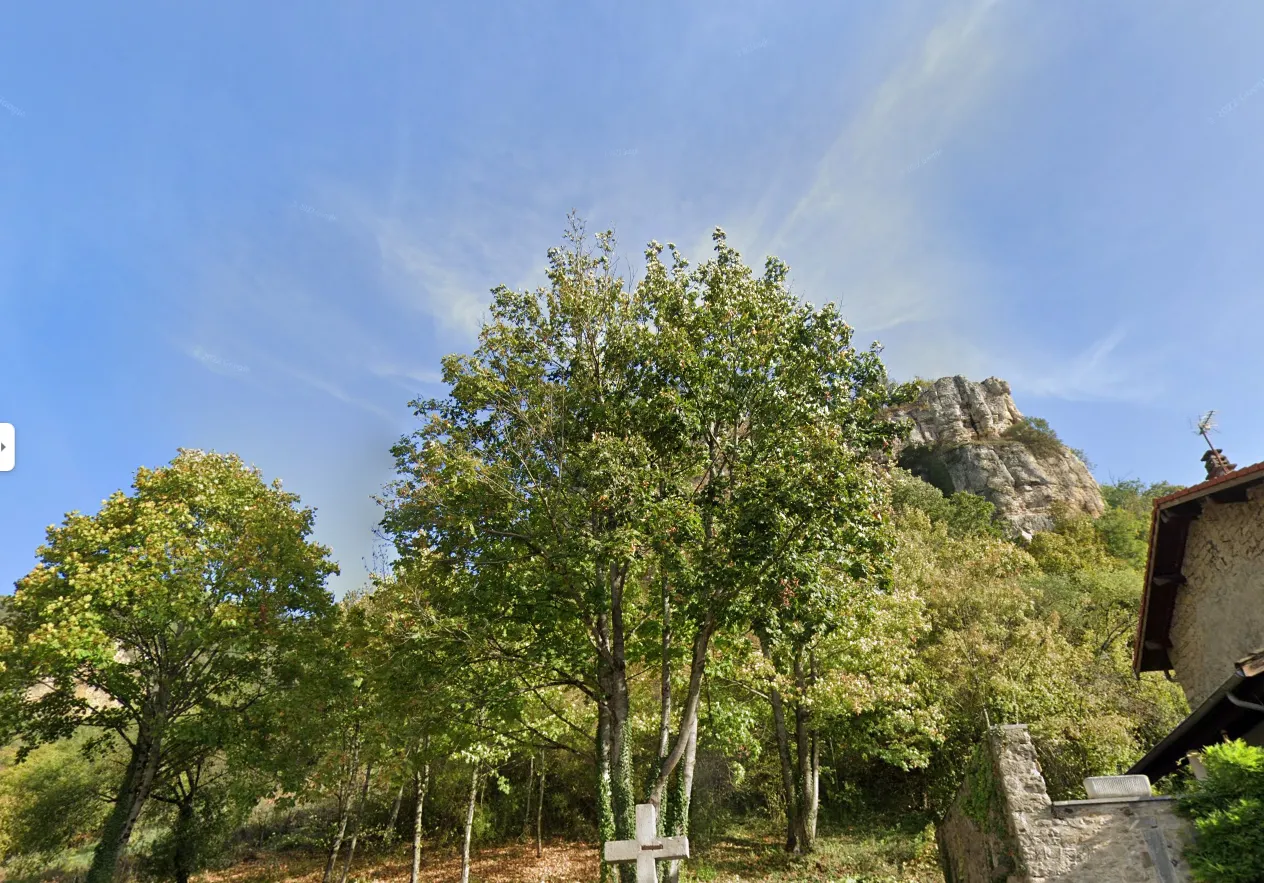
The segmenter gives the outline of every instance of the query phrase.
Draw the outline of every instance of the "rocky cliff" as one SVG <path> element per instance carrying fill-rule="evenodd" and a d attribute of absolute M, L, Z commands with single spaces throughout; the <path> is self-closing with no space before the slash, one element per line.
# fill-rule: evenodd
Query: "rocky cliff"
<path fill-rule="evenodd" d="M 910 439 L 899 455 L 899 463 L 946 492 L 965 491 L 983 496 L 995 505 L 999 515 L 1023 536 L 1052 527 L 1051 508 L 1056 502 L 1096 517 L 1105 509 L 1099 488 L 1085 464 L 1043 424 L 1024 419 L 1012 399 L 1008 383 L 995 377 L 977 383 L 960 376 L 942 378 L 927 385 L 916 402 L 899 410 L 896 414 L 911 421 Z"/>

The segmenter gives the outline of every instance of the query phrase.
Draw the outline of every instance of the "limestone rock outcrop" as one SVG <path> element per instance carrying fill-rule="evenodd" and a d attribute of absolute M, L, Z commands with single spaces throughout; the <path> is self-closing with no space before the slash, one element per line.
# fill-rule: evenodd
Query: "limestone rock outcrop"
<path fill-rule="evenodd" d="M 1056 503 L 1095 517 L 1106 511 L 1100 489 L 1082 460 L 1052 435 L 1030 427 L 1014 404 L 1007 381 L 992 377 L 977 383 L 960 376 L 941 378 L 927 385 L 916 402 L 898 410 L 896 416 L 911 421 L 909 440 L 899 453 L 900 463 L 946 492 L 964 491 L 980 495 L 994 504 L 1000 517 L 1010 524 L 1015 532 L 1025 536 L 1052 527 L 1052 509 Z"/>

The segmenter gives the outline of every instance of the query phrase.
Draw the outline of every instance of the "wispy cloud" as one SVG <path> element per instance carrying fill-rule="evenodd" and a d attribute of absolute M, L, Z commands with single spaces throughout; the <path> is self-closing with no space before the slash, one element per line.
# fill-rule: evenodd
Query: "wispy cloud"
<path fill-rule="evenodd" d="M 303 368 L 294 365 L 277 362 L 273 365 L 279 372 L 312 389 L 345 404 L 349 405 L 393 423 L 398 422 L 400 415 L 389 411 L 364 397 L 349 393 L 342 385 Z"/>
<path fill-rule="evenodd" d="M 874 333 L 960 311 L 976 300 L 982 285 L 976 269 L 953 244 L 929 172 L 909 180 L 908 172 L 926 165 L 946 143 L 970 128 L 1004 83 L 1006 41 L 999 28 L 988 26 L 992 2 L 957 3 L 887 75 L 866 101 L 848 118 L 817 163 L 814 178 L 771 237 L 771 251 L 789 257 L 797 267 L 796 276 L 816 296 L 838 296 L 851 322 Z"/>
<path fill-rule="evenodd" d="M 476 334 L 484 318 L 490 295 L 477 289 L 468 272 L 453 262 L 445 260 L 416 233 L 412 233 L 396 222 L 385 221 L 377 225 L 376 235 L 386 282 L 415 307 L 433 316 L 446 328 L 472 336 Z"/>
<path fill-rule="evenodd" d="M 215 373 L 227 376 L 240 376 L 251 372 L 249 367 L 224 358 L 201 346 L 194 346 L 188 351 L 188 355 L 197 361 L 209 370 Z"/>
<path fill-rule="evenodd" d="M 1123 329 L 1118 329 L 1093 342 L 1081 351 L 1068 358 L 1050 356 L 1034 361 L 1029 355 L 1007 367 L 1006 376 L 1015 385 L 1034 395 L 1077 401 L 1115 401 L 1139 403 L 1153 400 L 1160 390 L 1153 371 L 1147 371 L 1143 361 L 1120 350 L 1127 336 Z"/>

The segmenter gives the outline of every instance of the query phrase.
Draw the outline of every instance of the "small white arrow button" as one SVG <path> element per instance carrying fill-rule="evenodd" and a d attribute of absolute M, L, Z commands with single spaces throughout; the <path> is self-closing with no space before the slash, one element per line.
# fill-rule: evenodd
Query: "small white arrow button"
<path fill-rule="evenodd" d="M 12 471 L 15 466 L 15 430 L 13 424 L 7 423 L 0 423 L 0 472 Z"/>

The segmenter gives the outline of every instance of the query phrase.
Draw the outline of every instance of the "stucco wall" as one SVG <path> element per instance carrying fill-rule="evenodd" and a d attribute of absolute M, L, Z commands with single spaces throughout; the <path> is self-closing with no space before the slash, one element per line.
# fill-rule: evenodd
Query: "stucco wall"
<path fill-rule="evenodd" d="M 1233 675 L 1235 661 L 1264 646 L 1264 485 L 1249 490 L 1248 502 L 1219 504 L 1207 499 L 1201 516 L 1191 524 L 1187 541 L 1183 570 L 1186 582 L 1177 592 L 1170 635 L 1172 643 L 1170 654 L 1175 672 L 1192 709 L 1196 707 Z"/>
<path fill-rule="evenodd" d="M 986 748 L 970 771 L 952 807 L 936 833 L 947 883 L 1186 883 L 1192 878 L 1180 854 L 1190 836 L 1190 825 L 1173 813 L 1173 801 L 1165 797 L 1051 802 L 1026 726 L 993 727 Z"/>

